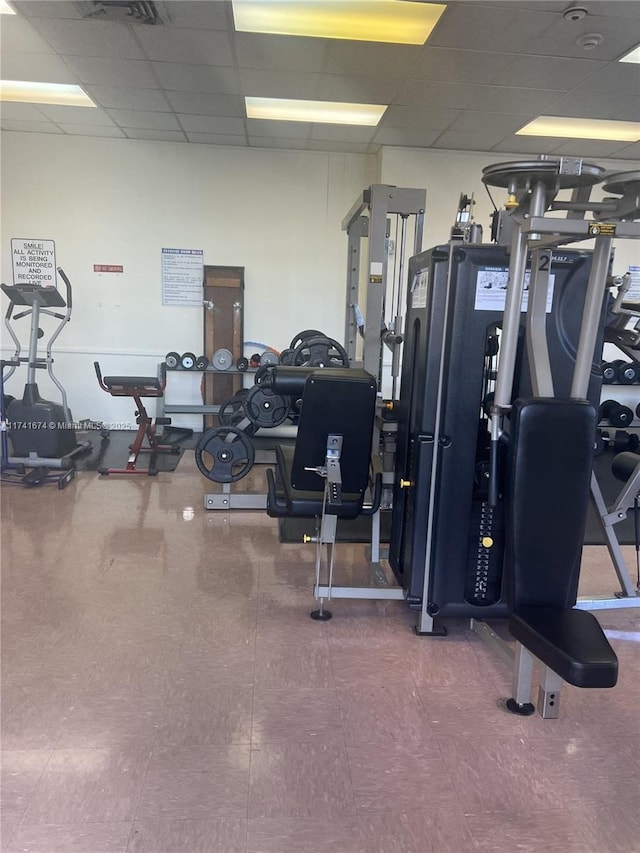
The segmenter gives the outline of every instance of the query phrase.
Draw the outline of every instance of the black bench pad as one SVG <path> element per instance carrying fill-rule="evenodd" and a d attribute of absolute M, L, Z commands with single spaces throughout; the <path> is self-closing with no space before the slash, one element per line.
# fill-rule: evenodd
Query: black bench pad
<path fill-rule="evenodd" d="M 291 484 L 291 477 L 295 448 L 291 446 L 277 445 L 276 452 L 278 479 L 275 483 L 271 470 L 267 470 L 268 487 L 267 506 L 267 514 L 274 518 L 291 516 L 312 518 L 323 515 L 325 479 L 317 475 L 319 491 L 305 491 L 293 488 Z M 327 511 L 341 518 L 352 519 L 361 514 L 363 498 L 360 494 L 343 493 L 341 505 L 333 507 Z"/>
<path fill-rule="evenodd" d="M 596 618 L 590 612 L 574 609 L 561 609 L 545 607 L 520 607 L 510 615 L 508 625 L 511 634 L 536 657 L 567 682 L 580 688 L 611 688 L 617 683 L 618 661 Z"/>
<path fill-rule="evenodd" d="M 154 376 L 105 376 L 102 381 L 107 388 L 120 387 L 133 389 L 136 388 L 148 388 L 157 390 L 161 390 L 162 387 L 158 378 Z"/>

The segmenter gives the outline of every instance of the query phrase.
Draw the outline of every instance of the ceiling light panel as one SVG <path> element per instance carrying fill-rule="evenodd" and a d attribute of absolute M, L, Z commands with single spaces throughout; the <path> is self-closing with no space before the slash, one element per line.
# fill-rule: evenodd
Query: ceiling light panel
<path fill-rule="evenodd" d="M 15 11 L 10 7 L 6 0 L 0 0 L 0 14 L 9 14 L 16 15 Z"/>
<path fill-rule="evenodd" d="M 323 38 L 421 45 L 426 41 L 446 7 L 442 4 L 415 2 L 407 0 L 232 0 L 235 27 L 237 31 Z"/>
<path fill-rule="evenodd" d="M 29 103 L 63 105 L 87 107 L 96 107 L 96 105 L 79 86 L 71 84 L 58 84 L 26 81 L 0 80 L 0 101 L 7 101 Z"/>
<path fill-rule="evenodd" d="M 579 139 L 610 140 L 614 141 L 633 142 L 640 140 L 640 122 L 635 122 L 593 119 L 586 119 L 570 117 L 540 116 L 517 131 L 516 135 L 556 137 Z"/>
<path fill-rule="evenodd" d="M 637 64 L 640 63 L 640 44 L 624 56 L 618 61 L 625 63 L 633 63 Z"/>
<path fill-rule="evenodd" d="M 271 98 L 245 97 L 247 118 L 287 121 L 376 126 L 379 122 L 386 109 L 386 105 L 362 104 L 322 101 L 298 100 Z"/>

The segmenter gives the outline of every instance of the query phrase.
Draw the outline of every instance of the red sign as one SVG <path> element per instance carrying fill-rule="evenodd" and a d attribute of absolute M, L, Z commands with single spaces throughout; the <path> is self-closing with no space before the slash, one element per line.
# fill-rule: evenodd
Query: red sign
<path fill-rule="evenodd" d="M 96 272 L 121 273 L 123 273 L 123 265 L 96 264 L 93 264 L 93 271 Z"/>

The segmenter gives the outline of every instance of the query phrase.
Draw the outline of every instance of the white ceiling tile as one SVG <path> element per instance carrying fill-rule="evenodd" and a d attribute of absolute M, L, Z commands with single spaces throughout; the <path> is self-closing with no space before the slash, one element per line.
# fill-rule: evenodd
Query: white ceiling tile
<path fill-rule="evenodd" d="M 477 132 L 469 133 L 450 131 L 444 131 L 434 143 L 432 147 L 460 150 L 487 151 L 502 140 L 502 135 L 489 132 Z"/>
<path fill-rule="evenodd" d="M 53 53 L 52 49 L 29 21 L 16 15 L 3 15 L 0 27 L 0 49 L 3 53 L 9 51 L 17 53 Z"/>
<path fill-rule="evenodd" d="M 623 147 L 616 152 L 616 158 L 627 159 L 636 161 L 637 166 L 631 165 L 631 168 L 640 168 L 640 141 L 631 145 Z"/>
<path fill-rule="evenodd" d="M 416 105 L 442 107 L 453 109 L 464 109 L 472 106 L 478 94 L 484 87 L 478 85 L 458 83 L 436 82 L 421 80 L 410 77 L 401 84 L 393 104 L 400 105 Z"/>
<path fill-rule="evenodd" d="M 181 131 L 170 130 L 135 128 L 125 128 L 124 132 L 127 138 L 144 140 L 168 142 L 186 142 L 186 135 Z"/>
<path fill-rule="evenodd" d="M 177 115 L 184 132 L 216 133 L 234 135 L 243 135 L 245 132 L 244 120 L 240 118 L 215 116 L 197 115 Z"/>
<path fill-rule="evenodd" d="M 311 139 L 307 143 L 306 150 L 311 150 L 326 151 L 340 153 L 347 153 L 366 154 L 370 153 L 370 149 L 369 144 L 351 142 L 329 141 L 323 141 Z"/>
<path fill-rule="evenodd" d="M 220 29 L 225 29 L 228 21 L 227 12 L 227 4 L 222 2 L 202 2 L 202 0 L 164 0 L 171 24 L 180 27 Z"/>
<path fill-rule="evenodd" d="M 618 150 L 620 149 L 623 143 L 619 141 L 585 140 L 559 140 L 559 144 L 553 153 L 565 156 L 584 158 L 610 157 Z"/>
<path fill-rule="evenodd" d="M 241 91 L 246 95 L 257 97 L 271 97 L 315 100 L 322 97 L 320 90 L 320 74 L 315 73 L 267 70 L 261 71 L 253 69 L 239 68 Z"/>
<path fill-rule="evenodd" d="M 157 112 L 162 111 L 167 112 L 171 109 L 164 92 L 158 89 L 147 89 L 105 86 L 86 86 L 85 90 L 94 101 L 99 105 L 106 108 L 151 111 Z"/>
<path fill-rule="evenodd" d="M 469 106 L 474 110 L 483 110 L 506 113 L 510 112 L 519 115 L 538 114 L 547 109 L 566 93 L 562 91 L 543 90 L 501 86 L 483 86 L 478 88 L 473 103 Z"/>
<path fill-rule="evenodd" d="M 107 111 L 109 115 L 118 126 L 125 128 L 135 128 L 151 130 L 158 130 L 169 131 L 174 130 L 179 131 L 180 127 L 174 114 L 163 112 L 150 112 L 139 110 L 121 110 L 113 109 Z"/>
<path fill-rule="evenodd" d="M 504 139 L 499 143 L 493 146 L 492 151 L 510 153 L 515 155 L 526 154 L 552 154 L 562 141 L 552 137 L 540 137 L 518 136 L 513 135 Z"/>
<path fill-rule="evenodd" d="M 388 104 L 393 100 L 402 82 L 401 78 L 395 78 L 388 76 L 383 77 L 363 76 L 352 77 L 333 74 L 324 74 L 321 79 L 319 97 L 324 100 L 343 101 L 361 103 Z"/>
<path fill-rule="evenodd" d="M 245 115 L 244 99 L 240 96 L 197 93 L 177 92 L 167 91 L 166 95 L 173 109 L 178 113 L 208 116 L 232 116 L 241 117 Z"/>
<path fill-rule="evenodd" d="M 622 109 L 614 114 L 613 118 L 621 120 L 640 122 L 640 101 L 638 101 L 631 105 L 632 106 L 627 105 Z"/>
<path fill-rule="evenodd" d="M 443 130 L 449 127 L 459 115 L 459 111 L 444 109 L 434 109 L 419 107 L 389 106 L 383 116 L 380 123 L 380 127 L 398 127 L 410 129 L 419 128 L 425 130 Z"/>
<path fill-rule="evenodd" d="M 448 128 L 453 131 L 472 132 L 489 132 L 500 133 L 504 135 L 512 133 L 519 129 L 530 119 L 535 116 L 516 116 L 508 114 L 486 112 L 482 111 L 465 111 L 460 113 L 453 123 Z"/>
<path fill-rule="evenodd" d="M 291 138 L 262 137 L 258 136 L 251 136 L 249 139 L 249 146 L 260 148 L 283 149 L 306 150 L 307 146 L 307 141 Z"/>
<path fill-rule="evenodd" d="M 416 78 L 437 81 L 480 84 L 493 82 L 496 76 L 514 61 L 514 54 L 473 50 L 450 49 L 435 47 L 427 44 L 411 69 L 411 76 Z"/>
<path fill-rule="evenodd" d="M 180 63 L 229 66 L 233 64 L 233 59 L 229 37 L 226 32 L 211 30 L 185 29 L 174 27 L 135 25 L 134 31 L 149 59 Z"/>
<path fill-rule="evenodd" d="M 577 22 L 569 22 L 560 17 L 555 26 L 542 36 L 532 37 L 526 49 L 527 53 L 540 55 L 585 58 L 596 60 L 613 60 L 632 48 L 639 40 L 638 28 L 629 26 L 628 20 L 602 17 L 594 17 L 589 15 Z M 597 33 L 604 37 L 603 42 L 592 50 L 586 51 L 575 42 L 581 35 Z"/>
<path fill-rule="evenodd" d="M 640 65 L 631 63 L 611 62 L 596 74 L 590 77 L 584 82 L 576 86 L 574 92 L 594 92 L 625 93 L 636 97 L 640 96 Z M 640 31 L 638 37 L 640 42 Z"/>
<path fill-rule="evenodd" d="M 79 19 L 83 16 L 73 2 L 60 2 L 60 0 L 12 0 L 13 5 L 19 14 L 34 18 L 47 17 L 71 19 Z"/>
<path fill-rule="evenodd" d="M 316 123 L 312 125 L 310 139 L 313 140 L 336 141 L 366 144 L 372 141 L 377 128 L 373 127 L 345 126 L 341 125 Z"/>
<path fill-rule="evenodd" d="M 116 127 L 73 124 L 60 123 L 59 125 L 66 134 L 73 135 L 90 136 L 116 138 L 125 138 L 125 134 L 121 129 Z"/>
<path fill-rule="evenodd" d="M 33 23 L 36 28 L 57 53 L 64 55 L 72 55 L 106 57 L 126 59 L 141 59 L 145 58 L 129 26 L 118 23 L 96 20 L 60 20 L 49 18 L 34 19 Z"/>
<path fill-rule="evenodd" d="M 104 110 L 96 108 L 74 106 L 52 105 L 44 105 L 39 105 L 39 110 L 49 119 L 58 123 L 67 123 L 80 124 L 88 126 L 113 126 L 114 122 Z"/>
<path fill-rule="evenodd" d="M 296 38 L 239 32 L 233 35 L 239 67 L 269 70 L 287 70 L 309 72 L 318 72 L 323 70 L 325 55 L 326 41 L 322 39 Z"/>
<path fill-rule="evenodd" d="M 36 105 L 27 103 L 7 102 L 2 102 L 0 112 L 3 119 L 19 120 L 26 121 L 42 121 L 44 117 Z"/>
<path fill-rule="evenodd" d="M 598 16 L 622 18 L 628 18 L 633 19 L 636 23 L 640 23 L 640 12 L 638 8 L 637 0 L 586 0 L 586 2 L 581 2 L 580 5 L 587 10 L 590 16 Z"/>
<path fill-rule="evenodd" d="M 246 146 L 247 142 L 245 137 L 240 135 L 230 135 L 210 133 L 201 133 L 187 132 L 187 137 L 190 143 L 208 144 L 237 146 Z"/>
<path fill-rule="evenodd" d="M 356 76 L 380 76 L 382 70 L 391 77 L 402 76 L 415 64 L 422 47 L 410 45 L 402 45 L 342 40 L 337 40 L 328 43 L 327 58 L 325 71 L 332 74 Z"/>
<path fill-rule="evenodd" d="M 606 67 L 606 63 L 587 59 L 575 59 L 571 60 L 555 57 L 545 57 L 523 55 L 515 58 L 509 66 L 496 76 L 492 82 L 498 85 L 522 87 L 527 88 L 560 90 L 564 89 L 568 91 L 579 84 L 584 80 L 592 77 Z"/>
<path fill-rule="evenodd" d="M 64 132 L 58 126 L 51 122 L 41 121 L 25 121 L 9 119 L 2 115 L 1 128 L 6 131 L 19 131 L 43 133 L 60 133 Z"/>
<path fill-rule="evenodd" d="M 627 109 L 631 110 L 637 103 L 637 100 L 623 93 L 615 93 L 583 92 L 578 94 L 572 93 L 567 94 L 545 110 L 545 114 L 549 115 L 609 119 L 620 117 Z"/>
<path fill-rule="evenodd" d="M 273 137 L 285 137 L 295 139 L 308 139 L 312 128 L 312 124 L 305 122 L 295 122 L 257 119 L 247 119 L 247 131 L 250 136 Z"/>
<path fill-rule="evenodd" d="M 78 76 L 81 81 L 88 84 L 114 86 L 128 86 L 140 88 L 160 88 L 154 74 L 150 63 L 144 61 L 95 57 L 65 56 L 66 63 Z"/>
<path fill-rule="evenodd" d="M 377 129 L 376 133 L 374 137 L 374 142 L 384 145 L 408 147 L 430 147 L 441 134 L 441 130 L 423 130 L 389 127 L 382 127 Z"/>
<path fill-rule="evenodd" d="M 237 69 L 229 67 L 205 65 L 194 65 L 164 62 L 153 62 L 152 66 L 162 86 L 166 89 L 176 91 L 213 93 L 224 94 L 238 94 L 240 90 L 239 86 Z"/>
<path fill-rule="evenodd" d="M 515 53 L 525 52 L 532 39 L 556 24 L 558 19 L 556 14 L 536 11 L 522 10 L 512 7 L 510 3 L 503 3 L 497 6 L 449 5 L 429 39 L 429 45 L 452 48 L 470 48 L 492 52 L 504 52 L 508 46 L 508 52 Z"/>
<path fill-rule="evenodd" d="M 61 58 L 53 54 L 14 53 L 6 52 L 0 58 L 0 64 L 3 79 L 71 84 L 75 84 L 79 82 L 77 75 L 65 63 Z"/>

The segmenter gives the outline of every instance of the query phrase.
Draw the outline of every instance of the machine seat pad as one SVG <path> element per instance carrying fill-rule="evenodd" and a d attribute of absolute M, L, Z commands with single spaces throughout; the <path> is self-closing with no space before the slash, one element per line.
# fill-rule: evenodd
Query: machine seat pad
<path fill-rule="evenodd" d="M 524 647 L 565 681 L 575 686 L 583 688 L 608 688 L 616 685 L 618 671 L 618 660 L 594 615 L 586 611 L 575 609 L 561 609 L 546 607 L 520 607 L 509 616 L 508 626 L 511 633 Z"/>
<path fill-rule="evenodd" d="M 304 491 L 293 488 L 291 484 L 291 474 L 295 448 L 291 446 L 276 445 L 277 477 L 275 481 L 271 471 L 267 470 L 268 485 L 267 514 L 272 517 L 317 517 L 323 515 L 325 479 L 317 476 L 319 491 Z M 363 497 L 359 494 L 342 493 L 342 505 L 333 508 L 333 514 L 346 519 L 356 518 L 362 511 Z"/>
<path fill-rule="evenodd" d="M 108 388 L 121 387 L 130 389 L 145 388 L 161 391 L 162 386 L 158 377 L 152 376 L 105 376 L 103 379 L 104 385 Z"/>
<path fill-rule="evenodd" d="M 615 478 L 626 483 L 640 463 L 640 455 L 637 453 L 626 451 L 616 455 L 612 461 L 612 472 Z"/>

